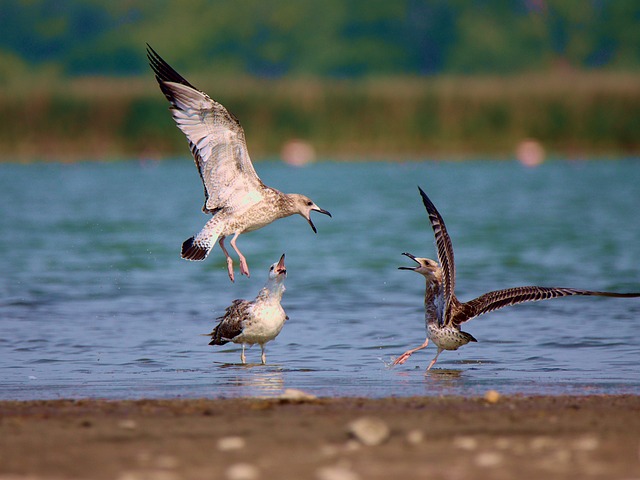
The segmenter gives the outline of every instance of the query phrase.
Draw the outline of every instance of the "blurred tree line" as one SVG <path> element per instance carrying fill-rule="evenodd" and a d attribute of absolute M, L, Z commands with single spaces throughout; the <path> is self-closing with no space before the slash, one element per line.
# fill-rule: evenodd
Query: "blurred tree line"
<path fill-rule="evenodd" d="M 378 75 L 484 74 L 488 73 L 509 74 L 561 68 L 587 69 L 638 70 L 640 66 L 640 3 L 636 0 L 214 0 L 105 1 L 100 0 L 0 0 L 0 78 L 40 71 L 65 76 L 104 75 L 135 75 L 147 72 L 143 46 L 147 41 L 181 69 L 277 78 L 286 75 L 348 78 Z"/>
<path fill-rule="evenodd" d="M 277 154 L 286 140 L 299 137 L 311 143 L 321 156 L 471 156 L 486 153 L 510 156 L 522 139 L 535 138 L 550 152 L 566 155 L 638 154 L 640 143 L 640 0 L 110 0 L 0 0 L 0 160 L 23 158 L 101 158 L 187 155 L 184 138 L 176 129 L 145 59 L 145 42 L 149 44 L 197 86 L 219 100 L 241 119 L 255 157 Z"/>

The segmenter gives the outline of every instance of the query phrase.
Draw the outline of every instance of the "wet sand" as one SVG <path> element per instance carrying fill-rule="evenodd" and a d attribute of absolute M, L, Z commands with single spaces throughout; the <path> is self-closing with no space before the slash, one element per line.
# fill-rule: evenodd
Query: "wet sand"
<path fill-rule="evenodd" d="M 448 397 L 442 398 L 330 399 L 244 399 L 107 401 L 100 400 L 0 402 L 0 480 L 33 478 L 150 479 L 312 479 L 327 480 L 432 478 L 445 479 L 490 478 L 495 479 L 584 478 L 623 479 L 640 478 L 640 396 L 611 396 L 501 397 L 497 399 Z M 358 418 L 365 418 L 365 433 L 356 434 L 350 425 Z"/>

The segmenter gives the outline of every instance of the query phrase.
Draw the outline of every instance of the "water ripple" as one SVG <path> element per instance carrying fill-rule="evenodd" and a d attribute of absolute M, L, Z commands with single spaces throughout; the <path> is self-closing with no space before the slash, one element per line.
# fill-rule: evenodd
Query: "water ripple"
<path fill-rule="evenodd" d="M 446 220 L 456 249 L 458 294 L 464 301 L 492 289 L 525 284 L 563 285 L 601 290 L 632 291 L 640 289 L 640 222 L 635 221 L 640 200 L 640 161 L 589 162 L 577 170 L 572 163 L 552 162 L 525 172 L 519 165 L 502 162 L 418 163 L 321 163 L 299 170 L 271 162 L 256 166 L 264 182 L 307 193 L 335 214 L 333 219 L 319 219 L 317 237 L 299 217 L 285 220 L 239 240 L 251 266 L 253 276 L 228 282 L 223 257 L 217 248 L 206 262 L 183 262 L 179 257 L 179 244 L 203 224 L 201 190 L 192 163 L 184 159 L 144 170 L 135 162 L 74 165 L 72 171 L 61 165 L 0 165 L 0 305 L 3 317 L 0 326 L 0 399 L 80 397 L 136 398 L 272 396 L 294 387 L 322 396 L 481 395 L 490 388 L 506 393 L 640 393 L 638 334 L 640 330 L 640 301 L 634 299 L 567 298 L 504 309 L 464 325 L 480 342 L 442 353 L 432 371 L 424 370 L 437 351 L 433 345 L 413 355 L 406 364 L 390 368 L 391 359 L 424 341 L 423 281 L 413 273 L 396 269 L 404 263 L 403 251 L 434 257 L 433 237 L 414 184 L 426 187 Z M 286 251 L 289 276 L 283 304 L 290 318 L 279 337 L 267 345 L 267 364 L 239 365 L 239 346 L 211 347 L 203 336 L 234 298 L 252 298 L 263 284 L 267 267 Z M 163 191 L 163 208 L 158 210 L 151 192 Z M 259 361 L 260 349 L 248 350 L 249 361 Z M 47 211 L 38 208 L 45 192 Z M 102 198 L 99 211 L 91 199 Z M 600 201 L 593 203 L 593 191 L 598 191 Z M 52 182 L 64 180 L 64 190 Z"/>

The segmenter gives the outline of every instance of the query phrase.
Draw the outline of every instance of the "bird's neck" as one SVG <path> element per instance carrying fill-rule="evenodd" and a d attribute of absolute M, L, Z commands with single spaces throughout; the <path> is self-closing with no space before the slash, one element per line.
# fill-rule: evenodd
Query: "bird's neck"
<path fill-rule="evenodd" d="M 258 298 L 262 301 L 269 302 L 280 302 L 284 292 L 286 290 L 283 282 L 273 280 L 269 280 L 265 286 L 261 290 L 258 294 Z"/>
<path fill-rule="evenodd" d="M 431 278 L 427 278 L 426 282 L 425 295 L 425 304 L 433 302 L 435 298 L 441 294 L 442 290 L 442 282 L 437 278 L 433 277 Z"/>
<path fill-rule="evenodd" d="M 278 192 L 277 200 L 276 201 L 279 205 L 283 217 L 294 215 L 299 213 L 299 211 L 293 198 L 294 198 L 292 194 L 288 194 L 280 192 Z"/>
<path fill-rule="evenodd" d="M 427 324 L 440 324 L 442 319 L 440 318 L 443 314 L 444 302 L 442 284 L 438 278 L 427 278 L 426 285 L 424 302 L 425 308 L 425 320 Z"/>

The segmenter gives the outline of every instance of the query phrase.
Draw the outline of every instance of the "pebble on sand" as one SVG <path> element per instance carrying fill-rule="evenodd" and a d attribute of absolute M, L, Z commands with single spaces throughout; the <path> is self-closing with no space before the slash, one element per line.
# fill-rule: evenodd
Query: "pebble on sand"
<path fill-rule="evenodd" d="M 316 396 L 297 389 L 285 389 L 281 395 L 277 397 L 280 400 L 290 401 L 297 402 L 295 401 L 301 402 L 305 401 L 314 400 L 318 398 Z"/>
<path fill-rule="evenodd" d="M 260 473 L 257 467 L 251 464 L 247 463 L 238 463 L 232 465 L 227 468 L 225 472 L 225 476 L 227 480 L 254 480 L 259 478 Z"/>
<path fill-rule="evenodd" d="M 484 397 L 485 401 L 489 403 L 493 404 L 497 403 L 500 399 L 500 393 L 495 390 L 489 390 L 485 393 Z"/>
<path fill-rule="evenodd" d="M 470 451 L 474 450 L 478 448 L 478 442 L 475 438 L 468 436 L 458 436 L 453 439 L 453 443 L 454 447 L 458 448 L 463 450 Z"/>
<path fill-rule="evenodd" d="M 475 458 L 475 464 L 480 467 L 490 468 L 491 467 L 495 467 L 499 465 L 503 462 L 503 457 L 501 453 L 495 452 L 483 452 L 478 454 Z"/>
<path fill-rule="evenodd" d="M 422 443 L 424 440 L 424 433 L 420 430 L 415 429 L 408 432 L 406 436 L 406 440 L 408 444 L 412 445 L 416 445 Z"/>
<path fill-rule="evenodd" d="M 390 430 L 386 423 L 380 419 L 367 417 L 362 417 L 351 422 L 348 426 L 348 432 L 363 444 L 369 446 L 374 446 L 379 445 L 388 439 L 390 434 Z"/>
<path fill-rule="evenodd" d="M 118 422 L 118 427 L 128 430 L 133 430 L 137 428 L 137 423 L 135 420 L 129 419 L 125 419 Z"/>
<path fill-rule="evenodd" d="M 317 480 L 359 480 L 360 476 L 355 472 L 346 466 L 338 465 L 323 467 L 317 470 L 315 475 Z"/>
<path fill-rule="evenodd" d="M 230 436 L 226 437 L 223 437 L 219 439 L 217 443 L 217 447 L 219 451 L 226 451 L 239 450 L 245 448 L 246 442 L 244 438 L 237 436 Z"/>

